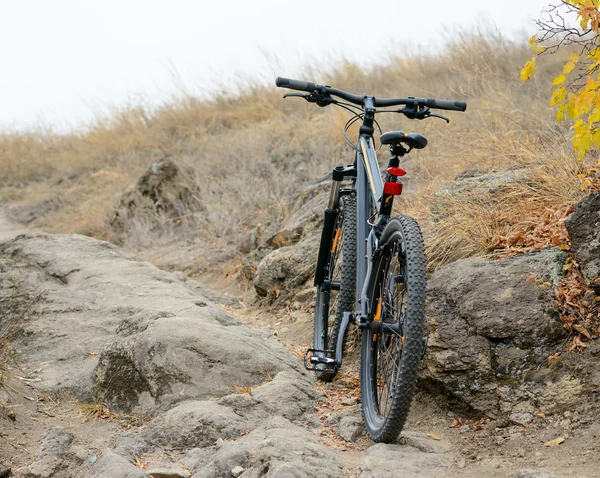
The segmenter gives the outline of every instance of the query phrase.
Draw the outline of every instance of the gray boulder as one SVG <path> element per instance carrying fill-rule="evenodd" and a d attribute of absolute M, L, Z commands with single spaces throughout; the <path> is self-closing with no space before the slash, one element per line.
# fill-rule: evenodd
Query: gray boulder
<path fill-rule="evenodd" d="M 400 478 L 419 477 L 434 477 L 441 476 L 445 468 L 449 463 L 450 459 L 450 455 L 446 454 L 446 449 L 431 451 L 426 451 L 407 445 L 394 445 L 378 444 L 369 448 L 367 452 L 367 456 L 361 468 L 362 471 L 358 478 L 373 478 L 387 476 L 392 476 Z"/>
<path fill-rule="evenodd" d="M 524 469 L 519 471 L 515 474 L 515 478 L 556 478 L 555 474 L 543 470 L 529 469 Z"/>
<path fill-rule="evenodd" d="M 300 420 L 306 418 L 306 415 L 314 414 L 314 406 L 316 401 L 321 398 L 321 394 L 314 389 L 314 377 L 311 375 L 301 375 L 292 371 L 283 371 L 278 373 L 274 380 L 268 382 L 253 390 L 252 395 L 253 399 L 257 402 L 257 406 L 266 416 L 273 415 L 278 415 L 290 420 Z"/>
<path fill-rule="evenodd" d="M 340 411 L 331 413 L 327 419 L 327 425 L 331 427 L 341 438 L 349 442 L 355 442 L 366 435 L 366 431 L 362 417 L 361 411 L 359 406 L 354 406 Z"/>
<path fill-rule="evenodd" d="M 117 233 L 125 233 L 134 226 L 141 223 L 149 224 L 151 229 L 160 226 L 160 216 L 181 222 L 186 220 L 192 213 L 204 208 L 195 197 L 194 191 L 186 180 L 187 174 L 174 162 L 166 158 L 152 164 L 145 173 L 141 175 L 137 182 L 126 189 L 115 198 L 113 207 L 107 218 L 108 227 Z"/>
<path fill-rule="evenodd" d="M 14 346 L 23 359 L 22 367 L 41 380 L 37 387 L 50 392 L 70 390 L 82 401 L 103 400 L 117 411 L 152 414 L 186 400 L 204 400 L 229 394 L 234 386 L 252 386 L 265 382 L 265 375 L 273 375 L 282 370 L 299 370 L 299 362 L 275 342 L 267 340 L 264 332 L 249 329 L 203 295 L 194 282 L 181 275 L 163 272 L 150 264 L 136 261 L 111 244 L 82 236 L 36 234 L 22 236 L 0 246 L 0 267 L 3 271 L 0 286 L 0 326 L 17 316 L 31 298 L 44 291 L 41 298 L 23 319 Z"/>
<path fill-rule="evenodd" d="M 319 182 L 300 191 L 295 197 L 290 200 L 289 209 L 290 215 L 276 230 L 262 231 L 262 234 L 255 233 L 252 242 L 258 245 L 246 256 L 244 263 L 244 269 L 247 278 L 253 279 L 254 286 L 258 295 L 264 296 L 273 290 L 288 291 L 304 283 L 314 274 L 314 270 L 319 241 L 324 208 L 326 208 L 329 182 Z"/>
<path fill-rule="evenodd" d="M 117 440 L 115 450 L 129 458 L 144 452 L 151 452 L 162 448 L 184 450 L 195 448 L 203 449 L 224 440 L 236 440 L 248 432 L 261 428 L 274 417 L 278 417 L 287 424 L 289 420 L 299 424 L 315 422 L 314 414 L 315 402 L 321 396 L 314 388 L 314 378 L 294 371 L 282 371 L 272 380 L 254 389 L 249 393 L 238 393 L 230 394 L 216 401 L 189 401 L 178 405 L 155 418 L 150 425 L 136 437 L 129 431 L 122 433 Z"/>
<path fill-rule="evenodd" d="M 247 427 L 246 421 L 231 409 L 212 401 L 194 401 L 180 404 L 159 417 L 155 418 L 142 435 L 143 440 L 149 445 L 169 449 L 186 449 L 213 445 L 219 438 L 226 439 L 238 438 Z"/>
<path fill-rule="evenodd" d="M 306 429 L 301 428 L 282 418 L 267 420 L 260 429 L 255 430 L 233 442 L 225 442 L 208 460 L 194 468 L 194 478 L 210 478 L 218 476 L 229 476 L 230 471 L 238 465 L 245 469 L 243 476 L 251 478 L 268 477 L 273 478 L 296 477 L 335 477 L 340 476 L 341 467 L 339 461 L 331 449 L 325 446 L 316 436 Z"/>
<path fill-rule="evenodd" d="M 585 197 L 576 205 L 575 210 L 565 221 L 565 225 L 571 239 L 571 247 L 583 275 L 589 287 L 594 289 L 596 293 L 600 293 L 600 192 L 595 192 Z"/>
<path fill-rule="evenodd" d="M 510 166 L 505 168 L 493 169 L 472 169 L 464 171 L 458 175 L 452 183 L 436 192 L 431 209 L 432 219 L 436 221 L 452 215 L 455 208 L 460 206 L 461 202 L 476 199 L 490 202 L 503 193 L 515 183 L 528 182 L 529 169 Z"/>
<path fill-rule="evenodd" d="M 88 478 L 144 478 L 147 476 L 145 472 L 128 461 L 126 459 L 107 449 L 101 458 L 95 463 L 86 476 Z"/>
<path fill-rule="evenodd" d="M 264 296 L 273 290 L 290 290 L 305 283 L 314 273 L 319 241 L 319 237 L 314 234 L 309 236 L 299 243 L 292 246 L 283 247 L 274 251 L 269 254 L 259 263 L 254 280 L 254 287 L 259 295 Z"/>
<path fill-rule="evenodd" d="M 52 429 L 45 433 L 39 453 L 34 462 L 30 465 L 18 471 L 26 478 L 48 478 L 53 476 L 61 470 L 68 467 L 68 463 L 66 457 L 69 452 L 74 436 L 71 432 L 63 427 L 59 426 Z"/>
<path fill-rule="evenodd" d="M 503 387 L 518 387 L 528 370 L 535 370 L 564 335 L 558 312 L 553 309 L 551 299 L 552 289 L 558 285 L 567 254 L 557 249 L 547 249 L 498 261 L 474 258 L 454 262 L 437 271 L 428 283 L 427 315 L 430 327 L 429 347 L 423 365 L 424 384 L 435 386 L 460 399 L 475 409 L 492 414 L 505 407 L 500 404 L 511 396 Z"/>

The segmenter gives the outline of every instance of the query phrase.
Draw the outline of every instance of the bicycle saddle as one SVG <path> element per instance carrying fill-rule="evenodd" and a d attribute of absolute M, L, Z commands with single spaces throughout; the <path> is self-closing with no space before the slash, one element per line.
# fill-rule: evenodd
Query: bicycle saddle
<path fill-rule="evenodd" d="M 427 143 L 427 139 L 423 136 L 417 133 L 405 133 L 401 131 L 394 131 L 390 132 L 387 132 L 380 136 L 380 140 L 382 144 L 391 144 L 404 143 L 411 148 L 422 149 L 426 147 Z"/>

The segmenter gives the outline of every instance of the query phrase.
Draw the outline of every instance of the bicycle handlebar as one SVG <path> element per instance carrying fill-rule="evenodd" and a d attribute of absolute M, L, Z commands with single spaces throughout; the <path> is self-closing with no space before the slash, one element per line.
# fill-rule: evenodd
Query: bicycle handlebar
<path fill-rule="evenodd" d="M 374 107 L 386 107 L 400 105 L 415 105 L 444 110 L 459 111 L 465 112 L 468 103 L 464 102 L 451 100 L 440 100 L 429 98 L 418 98 L 410 97 L 408 98 L 375 98 L 374 103 Z M 278 77 L 275 82 L 276 86 L 296 90 L 305 91 L 311 93 L 318 90 L 331 95 L 337 96 L 357 105 L 363 105 L 366 95 L 355 95 L 348 92 L 327 86 L 314 83 Z"/>

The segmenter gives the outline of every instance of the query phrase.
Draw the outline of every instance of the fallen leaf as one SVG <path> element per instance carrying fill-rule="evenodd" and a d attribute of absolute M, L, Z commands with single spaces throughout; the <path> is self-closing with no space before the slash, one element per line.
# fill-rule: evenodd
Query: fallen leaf
<path fill-rule="evenodd" d="M 558 359 L 561 355 L 561 352 L 558 352 L 554 354 L 549 356 L 548 359 L 549 361 L 552 360 Z"/>
<path fill-rule="evenodd" d="M 539 418 L 545 418 L 545 416 L 544 412 L 538 411 L 540 412 L 535 412 L 534 415 L 535 416 Z"/>
<path fill-rule="evenodd" d="M 428 433 L 430 434 L 427 434 L 427 437 L 431 438 L 431 439 L 439 441 L 444 439 L 444 437 L 440 435 L 432 433 Z"/>
<path fill-rule="evenodd" d="M 592 337 L 588 330 L 583 326 L 579 324 L 574 324 L 573 327 L 574 331 L 575 330 L 586 337 L 591 340 L 593 338 Z"/>
<path fill-rule="evenodd" d="M 566 439 L 563 437 L 559 437 L 555 439 L 549 441 L 544 444 L 546 447 L 550 447 L 557 446 L 565 442 Z"/>

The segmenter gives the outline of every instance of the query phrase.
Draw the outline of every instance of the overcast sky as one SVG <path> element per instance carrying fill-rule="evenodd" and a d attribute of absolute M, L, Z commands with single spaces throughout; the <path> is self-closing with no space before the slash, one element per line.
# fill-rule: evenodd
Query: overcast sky
<path fill-rule="evenodd" d="M 532 21 L 550 0 L 367 0 L 292 1 L 288 0 L 168 0 L 0 0 L 0 43 L 2 50 L 0 78 L 0 128 L 19 128 L 41 122 L 61 125 L 81 125 L 97 112 L 132 101 L 160 102 L 178 88 L 205 95 L 216 84 L 233 86 L 249 76 L 272 82 L 275 76 L 294 76 L 307 64 L 320 64 L 322 68 L 330 61 L 343 56 L 372 64 L 392 51 L 400 51 L 408 45 L 430 47 L 448 37 L 448 32 L 472 28 L 485 19 L 507 34 L 535 31 Z"/>

